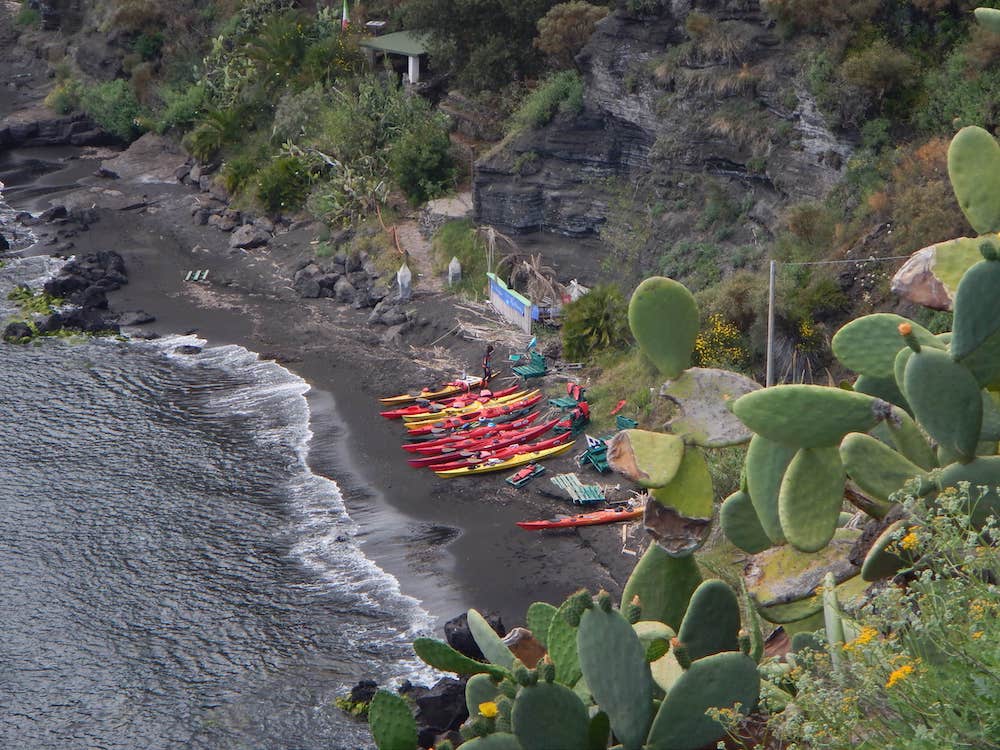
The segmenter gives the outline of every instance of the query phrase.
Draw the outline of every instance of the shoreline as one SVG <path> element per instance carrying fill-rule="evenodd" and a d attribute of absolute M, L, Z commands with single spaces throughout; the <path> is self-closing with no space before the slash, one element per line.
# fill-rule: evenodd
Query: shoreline
<path fill-rule="evenodd" d="M 412 346 L 388 346 L 366 321 L 368 312 L 349 309 L 329 299 L 305 300 L 292 293 L 281 264 L 310 251 L 311 233 L 302 229 L 277 235 L 268 250 L 237 253 L 227 248 L 228 234 L 192 222 L 189 208 L 199 193 L 178 184 L 84 178 L 55 203 L 97 189 L 143 195 L 142 206 L 131 209 L 99 208 L 101 219 L 72 239 L 74 253 L 113 248 L 125 257 L 130 284 L 109 295 L 114 310 L 143 309 L 158 319 L 143 329 L 163 335 L 193 331 L 212 345 L 233 343 L 275 360 L 308 382 L 313 439 L 308 462 L 316 473 L 336 480 L 349 514 L 360 529 L 358 540 L 366 556 L 398 580 L 403 593 L 420 600 L 438 626 L 470 607 L 500 613 L 507 629 L 522 624 L 527 605 L 536 600 L 557 603 L 582 585 L 617 592 L 636 558 L 620 555 L 621 539 L 617 526 L 538 535 L 519 530 L 514 521 L 576 511 L 529 488 L 518 491 L 504 485 L 502 472 L 480 478 L 446 481 L 406 466 L 399 426 L 378 416 L 378 396 L 413 388 L 453 374 L 415 366 Z M 422 319 L 408 340 L 419 349 L 454 327 L 454 308 L 448 296 L 422 293 L 418 287 L 415 305 Z M 455 373 L 475 366 L 481 346 L 452 336 L 446 338 Z M 184 283 L 187 268 L 210 268 L 209 284 Z M 75 178 L 91 172 L 82 161 L 70 159 L 62 167 Z M 66 185 L 59 172 L 47 174 L 40 184 Z M 550 470 L 575 470 L 569 458 L 549 464 Z M 36 193 L 34 202 L 43 206 L 48 197 Z"/>

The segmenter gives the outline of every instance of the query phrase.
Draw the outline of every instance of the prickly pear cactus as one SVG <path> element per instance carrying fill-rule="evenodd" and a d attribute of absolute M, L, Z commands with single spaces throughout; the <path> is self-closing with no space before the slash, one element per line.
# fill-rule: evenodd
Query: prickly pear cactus
<path fill-rule="evenodd" d="M 655 544 L 651 544 L 633 570 L 623 590 L 622 597 L 622 607 L 627 606 L 635 597 L 639 597 L 643 619 L 662 622 L 676 630 L 680 625 L 692 594 L 702 580 L 698 565 L 692 556 L 673 557 Z"/>
<path fill-rule="evenodd" d="M 618 611 L 599 606 L 586 611 L 581 618 L 578 636 L 578 646 L 582 671 L 595 701 L 608 716 L 613 731 L 625 750 L 639 750 L 643 745 L 652 715 L 653 683 L 646 657 L 646 651 L 631 625 Z"/>
<path fill-rule="evenodd" d="M 838 448 L 834 446 L 815 448 L 804 448 L 798 451 L 790 463 L 781 484 L 778 505 L 781 527 L 789 543 L 802 552 L 815 552 L 826 546 L 832 538 L 837 527 L 844 494 L 845 475 Z"/>
<path fill-rule="evenodd" d="M 739 490 L 727 498 L 721 505 L 719 514 L 721 527 L 727 538 L 736 546 L 749 554 L 755 554 L 769 548 L 773 543 L 764 530 L 757 515 L 749 495 L 745 492 Z"/>
<path fill-rule="evenodd" d="M 536 685 L 524 688 L 519 692 L 514 702 L 511 718 L 512 729 L 523 750 L 552 750 L 556 748 L 582 748 L 586 746 L 589 728 L 589 717 L 586 707 L 572 690 L 560 684 L 540 682 Z"/>
<path fill-rule="evenodd" d="M 409 707 L 401 697 L 380 689 L 375 695 L 369 707 L 369 724 L 378 750 L 414 750 L 417 745 L 417 727 Z"/>
<path fill-rule="evenodd" d="M 725 651 L 736 651 L 738 647 L 738 635 L 741 623 L 738 599 L 732 589 L 723 580 L 711 579 L 702 583 L 694 592 L 678 633 L 679 640 L 686 645 L 690 659 L 696 660 L 709 655 Z"/>
<path fill-rule="evenodd" d="M 682 284 L 666 277 L 652 277 L 645 280 L 637 287 L 631 298 L 628 310 L 628 317 L 631 330 L 643 352 L 667 378 L 677 378 L 691 363 L 691 357 L 699 326 L 699 313 L 694 297 Z"/>
<path fill-rule="evenodd" d="M 707 713 L 710 708 L 730 709 L 738 705 L 741 713 L 748 714 L 756 708 L 760 693 L 760 678 L 754 660 L 738 651 L 716 654 L 694 661 L 669 691 L 656 714 L 645 746 L 647 750 L 695 750 L 724 736 L 725 728 Z"/>
<path fill-rule="evenodd" d="M 685 450 L 683 439 L 676 435 L 636 429 L 629 429 L 618 432 L 608 444 L 607 449 L 608 462 L 613 469 L 646 488 L 654 488 L 663 487 L 672 481 L 681 465 Z"/>
<path fill-rule="evenodd" d="M 911 326 L 913 334 L 922 345 L 940 348 L 945 348 L 933 334 L 922 326 L 899 315 L 888 313 L 877 313 L 858 318 L 846 324 L 836 332 L 831 341 L 832 350 L 837 359 L 846 367 L 862 375 L 878 378 L 892 377 L 895 356 L 906 344 L 899 336 L 899 325 L 906 324 Z"/>
<path fill-rule="evenodd" d="M 1000 192 L 1000 146 L 989 132 L 977 126 L 969 126 L 961 129 L 951 141 L 948 152 L 948 173 L 959 205 L 971 225 L 980 234 L 1000 231 L 1000 201 L 997 196 Z"/>
<path fill-rule="evenodd" d="M 465 675 L 471 675 L 484 673 L 492 675 L 499 679 L 510 675 L 506 669 L 474 660 L 457 651 L 447 644 L 437 640 L 428 638 L 416 638 L 413 645 L 414 650 L 418 657 L 427 664 L 440 670 Z"/>
<path fill-rule="evenodd" d="M 984 240 L 979 249 L 985 258 L 969 268 L 960 281 L 954 303 L 954 322 L 950 347 L 951 354 L 956 361 L 961 362 L 986 343 L 988 339 L 1000 330 L 1000 296 L 996 294 L 1000 279 L 1000 262 L 997 258 L 997 250 L 993 242 Z M 995 195 L 994 200 L 1000 202 Z"/>
<path fill-rule="evenodd" d="M 751 437 L 751 433 L 729 409 L 731 403 L 741 396 L 760 389 L 760 384 L 740 374 L 718 369 L 693 367 L 686 370 L 676 379 L 668 381 L 661 386 L 659 395 L 675 403 L 678 413 L 664 427 L 670 432 L 684 437 L 685 442 L 708 448 L 724 447 L 746 443 Z"/>
<path fill-rule="evenodd" d="M 486 658 L 492 663 L 510 670 L 513 664 L 514 656 L 497 633 L 493 629 L 482 615 L 476 609 L 469 609 L 467 615 L 469 629 L 476 643 Z"/>

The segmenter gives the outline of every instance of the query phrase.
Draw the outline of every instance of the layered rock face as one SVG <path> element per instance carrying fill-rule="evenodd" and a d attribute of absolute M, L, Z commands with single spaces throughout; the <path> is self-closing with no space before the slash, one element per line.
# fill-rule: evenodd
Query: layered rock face
<path fill-rule="evenodd" d="M 606 217 L 611 183 L 646 175 L 659 185 L 685 193 L 705 175 L 711 175 L 736 197 L 752 192 L 753 218 L 768 232 L 776 220 L 776 207 L 792 197 L 797 201 L 822 198 L 841 177 L 852 146 L 829 131 L 800 78 L 799 49 L 779 39 L 756 0 L 664 0 L 658 15 L 646 16 L 628 12 L 623 5 L 602 21 L 577 60 L 584 82 L 584 110 L 578 115 L 560 115 L 541 130 L 524 132 L 504 142 L 477 163 L 473 189 L 477 221 L 514 233 L 540 230 L 575 236 L 598 233 Z"/>

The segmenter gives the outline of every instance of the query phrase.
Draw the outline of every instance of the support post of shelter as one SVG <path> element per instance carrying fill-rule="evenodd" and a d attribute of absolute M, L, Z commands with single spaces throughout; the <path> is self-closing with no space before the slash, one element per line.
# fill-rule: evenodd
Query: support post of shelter
<path fill-rule="evenodd" d="M 420 77 L 420 59 L 419 55 L 408 55 L 408 75 L 409 83 L 414 84 L 419 83 Z"/>

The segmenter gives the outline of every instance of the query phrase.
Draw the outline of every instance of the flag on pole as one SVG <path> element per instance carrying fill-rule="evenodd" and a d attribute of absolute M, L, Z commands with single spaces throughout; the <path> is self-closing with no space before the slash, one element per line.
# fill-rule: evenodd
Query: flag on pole
<path fill-rule="evenodd" d="M 346 30 L 348 27 L 350 22 L 348 8 L 348 0 L 343 0 L 342 17 L 342 30 Z"/>

